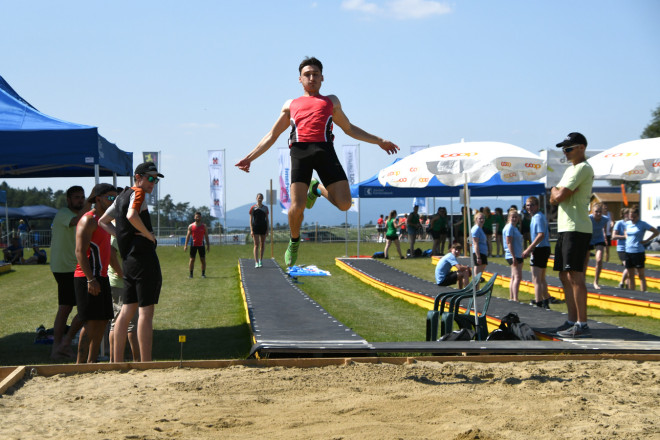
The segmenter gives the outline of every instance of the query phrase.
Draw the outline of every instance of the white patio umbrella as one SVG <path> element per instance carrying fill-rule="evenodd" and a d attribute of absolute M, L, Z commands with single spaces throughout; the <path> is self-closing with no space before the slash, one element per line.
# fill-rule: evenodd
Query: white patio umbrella
<path fill-rule="evenodd" d="M 445 185 L 453 186 L 464 185 L 467 211 L 468 231 L 472 229 L 468 183 L 482 183 L 487 181 L 498 172 L 503 181 L 510 182 L 539 180 L 546 175 L 546 162 L 538 156 L 522 148 L 510 144 L 498 142 L 464 142 L 427 148 L 404 158 L 400 161 L 379 171 L 379 180 L 382 185 L 388 184 L 399 187 L 426 187 L 434 174 Z M 476 327 L 478 324 L 476 294 L 476 281 L 473 285 L 473 302 Z M 471 234 L 468 234 L 468 244 L 472 247 Z"/>
<path fill-rule="evenodd" d="M 626 142 L 602 152 L 588 160 L 588 162 L 594 170 L 594 179 L 608 179 L 633 181 L 644 180 L 656 180 L 660 179 L 660 138 L 647 138 Z"/>

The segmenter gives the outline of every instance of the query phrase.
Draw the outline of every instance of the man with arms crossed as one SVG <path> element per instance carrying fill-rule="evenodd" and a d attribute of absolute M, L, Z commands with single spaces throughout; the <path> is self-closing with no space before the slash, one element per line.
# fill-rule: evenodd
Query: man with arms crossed
<path fill-rule="evenodd" d="M 594 175 L 593 170 L 586 160 L 585 152 L 587 145 L 587 140 L 581 133 L 572 132 L 557 147 L 562 148 L 568 162 L 573 163 L 566 171 L 557 186 L 551 189 L 550 203 L 558 206 L 558 238 L 555 249 L 554 270 L 559 271 L 559 276 L 562 283 L 568 310 L 568 320 L 556 330 L 558 336 L 568 338 L 591 337 L 591 332 L 587 324 L 587 291 L 585 277 L 585 269 L 589 256 L 589 244 L 592 232 L 592 225 L 588 214 Z"/>
<path fill-rule="evenodd" d="M 155 185 L 163 175 L 159 174 L 154 162 L 144 162 L 135 168 L 135 186 L 123 190 L 114 203 L 99 220 L 99 225 L 108 232 L 117 237 L 120 254 L 123 260 L 123 269 L 125 285 L 123 306 L 115 322 L 114 333 L 114 362 L 123 362 L 129 322 L 139 307 L 138 328 L 138 338 L 141 362 L 148 362 L 152 360 L 153 329 L 153 319 L 155 306 L 158 302 L 162 283 L 162 274 L 156 250 L 156 242 L 146 201 L 146 195 L 152 192 Z M 116 218 L 116 226 L 111 223 Z"/>
<path fill-rule="evenodd" d="M 191 235 L 192 237 L 192 243 L 190 251 L 189 270 L 189 278 L 193 278 L 194 265 L 196 254 L 199 252 L 202 274 L 202 278 L 206 278 L 205 274 L 206 264 L 205 256 L 206 251 L 210 252 L 210 244 L 207 229 L 205 224 L 201 222 L 201 212 L 195 212 L 194 217 L 194 222 L 189 225 L 184 245 L 184 252 L 186 251 Z M 205 250 L 204 243 L 206 241 L 206 248 Z"/>
<path fill-rule="evenodd" d="M 319 93 L 323 80 L 322 63 L 314 57 L 303 60 L 299 67 L 299 82 L 303 85 L 304 96 L 290 100 L 285 103 L 275 124 L 250 153 L 235 165 L 240 169 L 249 173 L 251 163 L 269 149 L 286 129 L 291 127 L 290 145 L 291 163 L 291 203 L 288 213 L 290 232 L 290 241 L 285 256 L 285 264 L 292 267 L 296 262 L 300 236 L 300 229 L 303 219 L 305 207 L 312 208 L 318 196 L 323 196 L 342 211 L 347 211 L 351 206 L 351 195 L 347 177 L 337 157 L 333 144 L 334 136 L 332 132 L 333 123 L 338 125 L 347 135 L 359 140 L 378 145 L 389 154 L 396 154 L 400 148 L 393 143 L 368 133 L 351 123 L 343 111 L 339 99 L 333 95 L 324 96 Z M 311 179 L 315 169 L 322 183 Z"/>

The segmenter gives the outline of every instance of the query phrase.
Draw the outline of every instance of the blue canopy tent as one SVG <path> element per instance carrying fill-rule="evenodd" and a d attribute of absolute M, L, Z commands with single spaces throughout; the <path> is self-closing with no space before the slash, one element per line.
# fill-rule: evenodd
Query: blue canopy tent
<path fill-rule="evenodd" d="M 449 186 L 442 184 L 434 175 L 426 187 L 414 188 L 393 187 L 388 184 L 384 186 L 379 182 L 378 173 L 370 178 L 350 186 L 352 198 L 403 198 L 426 197 L 459 197 L 462 186 Z M 545 184 L 537 181 L 523 181 L 511 183 L 504 182 L 499 175 L 495 175 L 485 183 L 469 183 L 470 195 L 476 197 L 511 196 L 524 196 L 545 194 Z M 402 159 L 398 158 L 392 164 Z M 358 238 L 360 233 L 358 228 Z M 358 227 L 360 222 L 358 218 Z"/>
<path fill-rule="evenodd" d="M 56 208 L 43 205 L 33 205 L 31 206 L 25 206 L 20 208 L 6 207 L 0 207 L 0 217 L 12 219 L 25 219 L 29 220 L 34 219 L 50 219 L 54 218 L 58 211 Z"/>
<path fill-rule="evenodd" d="M 378 173 L 370 178 L 358 183 L 351 185 L 351 196 L 355 198 L 391 198 L 436 197 L 458 197 L 463 186 L 452 187 L 442 184 L 434 175 L 426 187 L 418 188 L 401 188 L 388 185 L 382 186 L 378 179 Z M 502 196 L 516 196 L 545 194 L 545 184 L 541 182 L 522 181 L 513 183 L 504 182 L 499 175 L 495 174 L 491 179 L 483 183 L 469 184 L 470 192 L 473 197 Z"/>
<path fill-rule="evenodd" d="M 55 119 L 40 112 L 17 94 L 0 75 L 0 177 L 21 178 L 48 177 L 76 177 L 95 176 L 98 182 L 98 176 L 132 176 L 132 153 L 123 151 L 98 134 L 98 128 Z"/>

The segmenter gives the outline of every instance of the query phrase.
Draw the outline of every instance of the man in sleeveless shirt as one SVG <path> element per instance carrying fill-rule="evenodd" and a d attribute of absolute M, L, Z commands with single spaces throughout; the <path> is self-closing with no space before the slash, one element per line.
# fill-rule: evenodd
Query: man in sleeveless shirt
<path fill-rule="evenodd" d="M 98 226 L 98 220 L 112 204 L 117 195 L 116 187 L 106 183 L 100 183 L 94 187 L 87 201 L 94 204 L 94 208 L 83 215 L 77 225 L 75 254 L 77 262 L 74 278 L 76 301 L 79 316 L 83 323 L 83 328 L 80 334 L 78 349 L 77 363 L 91 363 L 96 362 L 103 336 L 108 322 L 113 316 L 111 290 L 107 271 L 110 263 L 118 270 L 118 261 L 111 258 L 110 245 L 110 235 L 105 230 Z"/>
<path fill-rule="evenodd" d="M 153 327 L 154 306 L 158 303 L 162 282 L 162 275 L 158 257 L 156 253 L 156 242 L 146 201 L 146 195 L 152 192 L 155 186 L 163 175 L 159 173 L 153 162 L 146 162 L 137 166 L 134 173 L 135 183 L 133 187 L 124 189 L 112 205 L 99 220 L 99 225 L 108 232 L 117 237 L 119 251 L 122 258 L 125 287 L 122 308 L 115 322 L 115 331 L 114 358 L 115 362 L 123 362 L 129 323 L 139 306 L 138 331 L 138 338 L 140 349 L 140 358 L 142 362 L 152 361 Z M 111 223 L 114 218 L 116 222 L 116 226 Z"/>
<path fill-rule="evenodd" d="M 201 222 L 201 212 L 195 212 L 194 217 L 194 222 L 189 225 L 184 245 L 184 252 L 187 250 L 188 244 L 192 235 L 192 243 L 190 251 L 189 270 L 189 278 L 193 278 L 194 265 L 196 256 L 199 252 L 202 274 L 202 278 L 206 278 L 205 274 L 206 264 L 205 256 L 207 251 L 210 251 L 210 244 L 207 229 L 205 224 Z M 206 242 L 206 248 L 205 250 L 204 242 Z"/>
<path fill-rule="evenodd" d="M 348 210 L 351 206 L 351 195 L 347 178 L 334 150 L 332 128 L 335 123 L 349 136 L 368 143 L 376 144 L 389 154 L 396 154 L 399 149 L 397 145 L 389 141 L 368 133 L 351 123 L 343 111 L 339 99 L 333 95 L 324 96 L 319 93 L 323 80 L 322 63 L 314 57 L 303 60 L 299 67 L 299 82 L 303 85 L 304 96 L 290 100 L 285 103 L 275 124 L 250 153 L 235 165 L 240 169 L 249 173 L 251 163 L 269 149 L 287 128 L 291 128 L 290 143 L 291 165 L 291 205 L 288 212 L 290 232 L 290 241 L 285 256 L 285 265 L 292 266 L 296 262 L 300 236 L 300 227 L 303 220 L 305 207 L 312 208 L 318 196 L 323 196 L 342 211 Z M 312 171 L 316 171 L 321 181 L 312 180 Z"/>

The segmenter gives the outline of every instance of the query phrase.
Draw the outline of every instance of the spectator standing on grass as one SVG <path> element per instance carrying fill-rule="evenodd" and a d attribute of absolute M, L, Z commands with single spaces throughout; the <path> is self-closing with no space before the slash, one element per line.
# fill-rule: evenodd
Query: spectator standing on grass
<path fill-rule="evenodd" d="M 489 207 L 484 207 L 481 211 L 484 215 L 485 221 L 484 219 L 484 224 L 483 228 L 486 236 L 486 241 L 488 249 L 487 257 L 492 257 L 492 246 L 493 230 L 492 226 L 493 224 L 494 218 Z"/>
<path fill-rule="evenodd" d="M 508 220 L 506 225 L 503 230 L 503 237 L 504 241 L 503 245 L 505 252 L 505 258 L 511 267 L 511 276 L 509 288 L 510 300 L 518 301 L 519 286 L 522 279 L 522 269 L 524 260 L 522 255 L 523 249 L 523 238 L 522 234 L 515 225 L 519 222 L 520 215 L 517 210 L 511 209 L 508 214 Z"/>
<path fill-rule="evenodd" d="M 385 221 L 384 216 L 385 215 L 381 214 L 377 221 L 378 242 L 384 242 L 385 240 Z"/>
<path fill-rule="evenodd" d="M 612 232 L 614 224 L 612 217 L 609 213 L 608 208 L 606 203 L 602 203 L 602 212 L 603 216 L 607 221 L 605 231 L 605 242 L 606 244 L 604 248 L 604 261 L 609 263 L 610 252 L 610 248 L 612 241 Z"/>
<path fill-rule="evenodd" d="M 647 285 L 645 275 L 645 245 L 649 244 L 653 239 L 659 235 L 659 231 L 655 228 L 640 219 L 639 207 L 633 207 L 630 211 L 630 218 L 626 225 L 626 229 L 625 233 L 626 239 L 626 267 L 628 270 L 628 287 L 631 291 L 635 289 L 635 271 L 640 278 L 640 291 L 646 291 Z M 651 236 L 645 240 L 644 237 L 647 231 L 651 232 Z"/>
<path fill-rule="evenodd" d="M 410 256 L 415 257 L 414 248 L 417 237 L 421 234 L 422 228 L 420 221 L 420 217 L 418 211 L 420 206 L 415 205 L 412 213 L 408 214 L 407 224 L 407 228 L 409 232 L 410 248 L 409 247 Z"/>
<path fill-rule="evenodd" d="M 625 233 L 626 229 L 626 222 L 629 221 L 630 208 L 624 208 L 620 210 L 621 219 L 616 222 L 613 228 L 612 239 L 616 240 L 617 242 L 616 246 L 617 254 L 624 268 L 622 273 L 622 277 L 618 287 L 621 288 L 628 285 L 628 270 L 626 267 L 626 237 Z"/>
<path fill-rule="evenodd" d="M 397 251 L 401 259 L 405 258 L 404 257 L 401 252 L 398 234 L 398 227 L 397 214 L 396 210 L 392 210 L 389 216 L 386 220 L 386 243 L 384 251 L 384 256 L 386 259 L 389 258 L 388 250 L 393 242 L 395 244 Z"/>
<path fill-rule="evenodd" d="M 609 218 L 603 216 L 602 204 L 596 202 L 592 207 L 592 211 L 589 217 L 592 224 L 592 234 L 589 249 L 591 251 L 595 251 L 595 256 L 596 264 L 593 285 L 595 289 L 600 290 L 599 280 L 602 269 L 604 253 L 604 249 L 607 247 L 606 238 L 606 230 Z"/>
<path fill-rule="evenodd" d="M 249 211 L 250 217 L 250 229 L 254 244 L 253 252 L 255 261 L 255 268 L 262 267 L 262 262 L 264 251 L 265 240 L 268 233 L 268 219 L 269 211 L 267 206 L 263 204 L 264 195 L 259 192 L 256 197 L 257 203 L 251 207 Z"/>
<path fill-rule="evenodd" d="M 115 187 L 106 183 L 96 184 L 86 202 L 95 206 L 82 216 L 76 227 L 76 245 L 75 252 L 77 264 L 74 274 L 74 282 L 78 314 L 83 324 L 79 339 L 77 363 L 94 363 L 97 359 L 102 339 L 109 320 L 113 317 L 112 297 L 108 274 L 108 267 L 111 263 L 116 270 L 120 270 L 118 261 L 114 258 L 111 262 L 110 241 L 110 235 L 105 230 L 98 226 L 98 220 L 112 204 L 116 198 L 117 192 Z"/>
<path fill-rule="evenodd" d="M 587 292 L 585 276 L 586 265 L 589 257 L 589 243 L 591 239 L 592 227 L 588 214 L 588 208 L 592 193 L 594 173 L 586 158 L 587 140 L 581 133 L 573 132 L 555 146 L 562 149 L 566 159 L 571 164 L 565 171 L 559 183 L 551 189 L 550 203 L 558 206 L 558 238 L 555 248 L 554 270 L 558 271 L 565 295 L 569 318 L 555 332 L 561 337 L 573 338 L 592 337 L 587 322 Z"/>
<path fill-rule="evenodd" d="M 495 208 L 494 220 L 492 221 L 497 225 L 496 234 L 496 238 L 495 242 L 496 246 L 496 257 L 502 257 L 504 251 L 502 247 L 502 242 L 503 244 L 502 237 L 503 229 L 506 223 L 506 218 L 504 217 L 502 208 L 497 207 L 499 208 Z"/>
<path fill-rule="evenodd" d="M 115 323 L 115 337 L 114 358 L 115 362 L 123 362 L 127 330 L 130 321 L 139 307 L 138 328 L 138 337 L 141 362 L 148 362 L 152 360 L 153 333 L 153 319 L 156 305 L 159 300 L 162 283 L 162 275 L 159 261 L 156 251 L 156 241 L 146 200 L 146 194 L 150 194 L 162 176 L 153 162 L 146 162 L 137 166 L 134 173 L 135 183 L 133 187 L 124 189 L 111 208 L 107 210 L 99 222 L 101 226 L 117 238 L 120 254 L 122 258 L 125 287 L 124 296 L 124 303 Z M 116 220 L 116 227 L 112 224 L 112 220 Z"/>
<path fill-rule="evenodd" d="M 473 275 L 475 278 L 474 282 L 478 284 L 480 280 L 476 278 L 478 274 L 482 274 L 488 264 L 487 253 L 488 253 L 487 240 L 483 227 L 485 221 L 485 217 L 483 213 L 477 212 L 474 217 L 474 225 L 472 226 L 471 233 L 473 243 L 472 248 L 472 254 L 474 269 Z"/>
<path fill-rule="evenodd" d="M 449 286 L 458 283 L 459 290 L 467 285 L 470 275 L 470 270 L 468 266 L 460 265 L 457 258 L 460 256 L 462 249 L 462 245 L 459 243 L 453 243 L 448 252 L 444 257 L 440 259 L 436 266 L 435 275 L 436 284 L 440 286 Z M 457 271 L 451 271 L 451 267 L 455 267 Z"/>
<path fill-rule="evenodd" d="M 446 209 L 447 208 L 439 207 L 436 214 L 431 218 L 429 223 L 430 233 L 433 239 L 432 250 L 432 255 L 442 255 L 444 252 L 445 241 L 447 240 L 448 228 L 448 219 Z"/>
<path fill-rule="evenodd" d="M 82 327 L 82 322 L 77 314 L 73 317 L 68 332 L 66 328 L 68 319 L 76 303 L 76 299 L 74 283 L 74 274 L 77 264 L 75 251 L 76 241 L 76 227 L 83 214 L 88 211 L 91 206 L 85 199 L 84 189 L 79 186 L 73 186 L 67 189 L 66 196 L 67 206 L 59 210 L 53 220 L 52 226 L 50 267 L 58 286 L 58 308 L 54 323 L 53 347 L 51 353 L 51 358 L 56 359 L 67 358 L 73 358 L 74 354 L 71 348 L 71 341 Z"/>
<path fill-rule="evenodd" d="M 547 220 L 545 216 L 540 210 L 540 203 L 537 197 L 532 196 L 527 199 L 525 207 L 532 217 L 530 224 L 530 236 L 532 241 L 528 247 L 524 250 L 522 255 L 523 259 L 529 257 L 535 296 L 532 304 L 538 307 L 549 309 L 550 298 L 546 276 L 547 261 L 548 261 L 551 249 L 549 239 L 549 229 Z"/>
<path fill-rule="evenodd" d="M 28 233 L 29 229 L 27 223 L 22 219 L 21 219 L 17 228 L 18 230 L 19 235 L 20 239 L 20 243 L 23 248 L 27 247 L 28 243 Z"/>
<path fill-rule="evenodd" d="M 194 222 L 189 225 L 184 245 L 184 253 L 186 250 L 190 239 L 192 236 L 192 242 L 190 250 L 189 269 L 189 278 L 193 278 L 194 265 L 197 252 L 199 255 L 202 274 L 202 278 L 206 278 L 205 274 L 206 266 L 206 251 L 210 252 L 210 243 L 206 225 L 201 220 L 201 212 L 195 212 L 194 217 Z M 206 248 L 204 247 L 204 243 L 206 243 Z"/>

